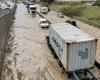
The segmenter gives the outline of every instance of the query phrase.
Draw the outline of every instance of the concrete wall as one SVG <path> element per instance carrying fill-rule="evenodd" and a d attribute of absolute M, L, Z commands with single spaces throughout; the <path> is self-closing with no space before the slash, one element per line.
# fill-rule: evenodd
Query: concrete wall
<path fill-rule="evenodd" d="M 16 7 L 8 14 L 3 15 L 5 16 L 0 17 L 0 80 L 1 80 L 2 70 L 5 56 L 6 51 L 6 47 L 8 35 L 9 30 L 12 24 L 14 17 L 14 15 Z"/>

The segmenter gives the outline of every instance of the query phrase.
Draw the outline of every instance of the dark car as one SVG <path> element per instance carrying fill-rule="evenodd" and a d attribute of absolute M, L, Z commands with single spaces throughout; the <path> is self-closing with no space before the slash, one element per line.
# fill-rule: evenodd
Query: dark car
<path fill-rule="evenodd" d="M 66 20 L 65 22 L 77 27 L 78 28 L 75 20 Z"/>

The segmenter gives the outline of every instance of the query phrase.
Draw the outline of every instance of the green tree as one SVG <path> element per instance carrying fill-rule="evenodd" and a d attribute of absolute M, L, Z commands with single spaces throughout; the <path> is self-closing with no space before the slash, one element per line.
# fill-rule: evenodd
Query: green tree
<path fill-rule="evenodd" d="M 96 0 L 95 5 L 100 6 L 100 0 Z"/>

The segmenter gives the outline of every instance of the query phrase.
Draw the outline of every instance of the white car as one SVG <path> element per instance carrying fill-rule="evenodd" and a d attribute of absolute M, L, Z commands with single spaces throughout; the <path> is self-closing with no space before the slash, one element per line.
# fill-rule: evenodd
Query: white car
<path fill-rule="evenodd" d="M 46 19 L 42 18 L 39 20 L 39 23 L 40 27 L 44 28 L 42 27 L 47 28 L 48 28 L 50 24 L 49 23 Z"/>
<path fill-rule="evenodd" d="M 48 12 L 48 7 L 44 7 L 40 8 L 40 13 L 47 14 Z"/>
<path fill-rule="evenodd" d="M 1 3 L 1 9 L 10 9 L 10 6 L 7 6 L 9 5 L 5 3 Z"/>
<path fill-rule="evenodd" d="M 12 9 L 13 8 L 15 4 L 14 3 L 10 1 L 5 1 L 7 2 L 3 2 L 0 4 L 0 8 L 3 9 Z"/>
<path fill-rule="evenodd" d="M 64 18 L 64 14 L 62 13 L 58 13 L 57 16 L 61 18 Z"/>
<path fill-rule="evenodd" d="M 5 2 L 7 3 L 11 10 L 14 6 L 16 4 L 10 1 Z"/>

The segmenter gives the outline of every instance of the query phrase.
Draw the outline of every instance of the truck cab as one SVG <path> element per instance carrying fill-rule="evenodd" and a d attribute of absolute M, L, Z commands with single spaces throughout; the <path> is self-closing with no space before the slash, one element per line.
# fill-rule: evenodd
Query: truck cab
<path fill-rule="evenodd" d="M 35 13 L 37 8 L 36 9 L 36 5 L 29 5 L 29 10 L 28 8 L 29 13 Z"/>
<path fill-rule="evenodd" d="M 30 2 L 26 4 L 27 11 L 30 13 L 35 13 L 37 8 L 36 5 Z"/>

